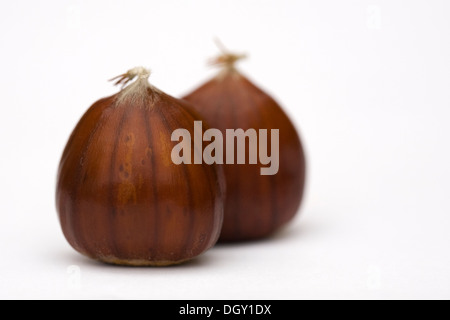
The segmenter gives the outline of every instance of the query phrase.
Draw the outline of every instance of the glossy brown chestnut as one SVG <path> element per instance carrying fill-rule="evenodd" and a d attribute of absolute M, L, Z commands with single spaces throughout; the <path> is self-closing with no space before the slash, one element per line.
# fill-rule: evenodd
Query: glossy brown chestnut
<path fill-rule="evenodd" d="M 215 244 L 219 236 L 223 218 L 224 181 L 222 168 L 214 165 L 175 165 L 171 159 L 171 151 L 176 142 L 170 141 L 173 130 L 180 128 L 187 129 L 193 136 L 193 124 L 198 118 L 186 109 L 187 103 L 172 97 L 151 86 L 147 80 L 149 74 L 145 69 L 137 68 L 120 77 L 119 83 L 125 83 L 138 75 L 137 80 L 116 95 L 97 101 L 84 115 L 72 133 L 62 157 L 59 169 L 56 194 L 57 208 L 63 232 L 69 243 L 79 252 L 91 258 L 114 264 L 139 266 L 152 265 L 161 266 L 175 264 L 194 258 Z"/>
<path fill-rule="evenodd" d="M 224 222 L 220 241 L 240 241 L 258 239 L 268 236 L 292 219 L 299 209 L 303 194 L 305 181 L 305 159 L 302 145 L 296 130 L 288 117 L 274 100 L 235 69 L 234 64 L 240 57 L 232 54 L 225 54 L 216 61 L 225 67 L 220 74 L 188 95 L 184 99 L 192 103 L 192 108 L 213 127 L 220 129 L 225 137 L 225 129 L 279 129 L 279 170 L 277 174 L 264 176 L 260 174 L 260 165 L 244 165 L 228 164 L 224 166 L 227 188 Z"/>

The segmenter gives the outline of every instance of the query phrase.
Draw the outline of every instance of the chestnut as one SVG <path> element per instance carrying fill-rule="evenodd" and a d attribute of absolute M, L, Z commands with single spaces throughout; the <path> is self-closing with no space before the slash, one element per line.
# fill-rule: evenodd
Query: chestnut
<path fill-rule="evenodd" d="M 292 219 L 298 211 L 303 196 L 306 170 L 304 150 L 296 129 L 287 115 L 275 100 L 249 80 L 236 69 L 235 62 L 246 56 L 233 54 L 226 52 L 215 60 L 215 64 L 222 66 L 222 72 L 183 98 L 192 104 L 187 107 L 197 113 L 209 123 L 212 127 L 220 129 L 224 137 L 228 129 L 257 130 L 279 130 L 278 150 L 274 144 L 268 144 L 273 153 L 278 151 L 278 171 L 272 175 L 263 175 L 260 171 L 260 164 L 237 164 L 237 159 L 231 164 L 225 164 L 224 168 L 227 188 L 224 223 L 219 241 L 240 241 L 261 239 L 269 236 Z"/>
<path fill-rule="evenodd" d="M 143 68 L 135 68 L 118 78 L 117 84 L 126 84 L 137 77 L 136 81 L 130 84 L 117 94 L 97 101 L 88 109 L 75 128 L 62 155 L 57 178 L 56 201 L 61 226 L 66 239 L 75 250 L 88 257 L 112 264 L 139 266 L 163 266 L 181 263 L 200 255 L 215 244 L 220 234 L 223 218 L 225 186 L 222 167 L 215 165 L 196 165 L 174 164 L 171 159 L 171 152 L 176 143 L 171 140 L 171 134 L 175 129 L 183 128 L 194 134 L 194 121 L 201 119 L 189 110 L 188 103 L 170 96 L 148 83 L 149 71 Z"/>

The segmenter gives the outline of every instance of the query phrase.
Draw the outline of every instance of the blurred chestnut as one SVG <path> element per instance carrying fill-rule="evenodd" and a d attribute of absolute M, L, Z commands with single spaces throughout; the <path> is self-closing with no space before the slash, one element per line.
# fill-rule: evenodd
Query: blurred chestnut
<path fill-rule="evenodd" d="M 226 52 L 216 60 L 215 64 L 221 65 L 222 69 L 218 75 L 183 98 L 192 104 L 189 108 L 196 112 L 209 123 L 212 127 L 220 129 L 224 137 L 227 129 L 256 129 L 279 130 L 279 171 L 273 175 L 261 175 L 260 165 L 250 164 L 228 164 L 224 165 L 227 188 L 224 222 L 220 241 L 237 241 L 252 240 L 267 237 L 291 220 L 298 211 L 303 196 L 305 181 L 305 158 L 303 148 L 298 134 L 292 122 L 275 100 L 256 86 L 235 68 L 235 62 L 244 57 Z M 272 146 L 272 152 L 278 151 Z"/>

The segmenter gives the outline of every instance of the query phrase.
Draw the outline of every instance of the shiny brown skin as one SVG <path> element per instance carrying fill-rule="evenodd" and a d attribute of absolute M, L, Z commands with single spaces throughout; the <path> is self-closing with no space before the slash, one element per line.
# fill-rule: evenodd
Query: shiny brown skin
<path fill-rule="evenodd" d="M 279 129 L 280 133 L 280 161 L 279 172 L 272 176 L 260 176 L 261 165 L 246 165 L 228 164 L 224 166 L 227 188 L 224 223 L 219 241 L 241 241 L 261 239 L 270 235 L 291 220 L 298 211 L 303 195 L 305 180 L 305 159 L 303 149 L 298 135 L 292 123 L 277 103 L 269 96 L 253 84 L 246 78 L 233 69 L 224 72 L 185 97 L 184 99 L 192 103 L 192 108 L 214 128 L 220 129 L 225 137 L 225 129 Z M 267 135 L 270 143 L 270 130 Z"/>
<path fill-rule="evenodd" d="M 175 264 L 194 258 L 213 246 L 219 237 L 223 219 L 223 201 L 225 187 L 222 168 L 217 166 L 201 165 L 175 165 L 171 160 L 171 150 L 178 142 L 171 142 L 171 135 L 174 130 L 180 128 L 188 129 L 193 137 L 193 123 L 198 118 L 186 109 L 187 103 L 158 92 L 155 105 L 140 103 L 115 105 L 117 95 L 97 101 L 86 113 L 79 122 L 71 136 L 63 154 L 58 175 L 56 198 L 61 227 L 67 240 L 79 252 L 91 258 L 114 264 L 131 265 L 154 265 L 159 266 Z"/>

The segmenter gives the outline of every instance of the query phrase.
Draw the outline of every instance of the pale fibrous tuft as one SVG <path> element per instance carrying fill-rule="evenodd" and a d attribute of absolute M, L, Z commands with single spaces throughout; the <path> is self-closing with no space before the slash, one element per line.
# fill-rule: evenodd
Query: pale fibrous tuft
<path fill-rule="evenodd" d="M 151 73 L 151 71 L 143 67 L 136 67 L 127 71 L 127 72 L 112 79 L 109 81 L 116 81 L 114 85 L 122 85 L 122 90 L 118 94 L 115 103 L 116 108 L 125 103 L 141 107 L 142 108 L 149 108 L 155 104 L 159 97 L 161 91 L 150 84 L 148 80 Z M 138 78 L 134 82 L 130 84 L 135 78 Z"/>

